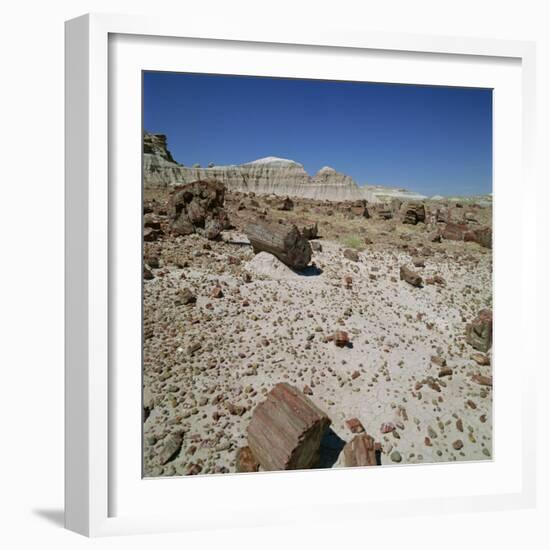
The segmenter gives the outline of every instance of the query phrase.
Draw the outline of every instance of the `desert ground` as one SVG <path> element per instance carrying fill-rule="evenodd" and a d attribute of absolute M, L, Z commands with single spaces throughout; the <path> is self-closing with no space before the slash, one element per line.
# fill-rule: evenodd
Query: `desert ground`
<path fill-rule="evenodd" d="M 292 205 L 281 206 L 281 198 L 226 192 L 224 206 L 231 224 L 212 240 L 199 233 L 174 235 L 167 207 L 171 194 L 167 189 L 144 189 L 145 222 L 143 302 L 143 404 L 144 408 L 143 469 L 145 477 L 243 472 L 237 461 L 239 449 L 247 446 L 247 429 L 255 410 L 277 383 L 285 382 L 298 389 L 330 418 L 331 424 L 322 440 L 316 468 L 345 467 L 344 446 L 360 433 L 369 434 L 377 444 L 379 465 L 392 465 L 492 459 L 492 378 L 491 351 L 482 354 L 467 342 L 466 328 L 482 310 L 492 308 L 492 250 L 474 242 L 438 238 L 445 226 L 436 216 L 416 224 L 404 223 L 398 215 L 383 220 L 372 209 L 367 217 L 357 205 L 291 198 Z M 246 236 L 246 224 L 258 218 L 286 227 L 316 222 L 318 236 L 310 240 L 313 253 L 309 267 L 296 272 L 268 252 L 255 253 Z M 491 226 L 492 207 L 468 202 L 424 202 L 427 213 L 445 209 L 446 220 L 460 220 L 472 228 Z M 423 279 L 418 287 L 401 278 L 401 266 L 407 266 Z M 344 332 L 347 341 L 338 342 Z"/>

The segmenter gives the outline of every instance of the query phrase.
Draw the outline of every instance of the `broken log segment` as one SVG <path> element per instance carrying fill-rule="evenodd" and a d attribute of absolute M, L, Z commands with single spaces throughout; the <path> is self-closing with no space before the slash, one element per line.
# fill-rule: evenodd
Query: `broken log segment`
<path fill-rule="evenodd" d="M 308 240 L 303 236 L 295 225 L 286 226 L 286 225 L 256 221 L 247 225 L 245 231 L 255 253 L 264 251 L 272 254 L 292 269 L 301 270 L 305 269 L 311 260 L 312 252 L 311 247 Z"/>
<path fill-rule="evenodd" d="M 305 469 L 313 467 L 319 459 L 319 449 L 322 437 L 331 422 L 327 415 L 316 406 L 312 401 L 296 388 L 286 383 L 279 383 L 271 390 L 266 399 L 255 408 L 247 432 L 249 446 L 254 456 L 264 470 L 268 471 Z"/>

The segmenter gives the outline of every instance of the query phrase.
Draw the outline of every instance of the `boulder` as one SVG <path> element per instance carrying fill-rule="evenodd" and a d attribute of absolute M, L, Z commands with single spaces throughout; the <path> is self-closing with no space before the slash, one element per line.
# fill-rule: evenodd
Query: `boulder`
<path fill-rule="evenodd" d="M 194 233 L 198 233 L 210 239 L 216 239 L 221 231 L 230 227 L 228 216 L 223 207 L 225 191 L 223 184 L 213 181 L 203 181 L 199 180 L 176 188 L 173 193 L 168 203 L 168 214 L 173 232 L 179 235 L 188 235 Z"/>
<path fill-rule="evenodd" d="M 286 383 L 278 383 L 268 394 L 266 400 L 257 405 L 253 412 L 251 420 L 247 429 L 248 443 L 251 451 L 263 469 L 267 471 L 288 470 L 311 468 L 316 464 L 319 458 L 319 451 L 321 440 L 331 421 L 326 414 L 317 407 L 312 401 L 296 388 Z"/>

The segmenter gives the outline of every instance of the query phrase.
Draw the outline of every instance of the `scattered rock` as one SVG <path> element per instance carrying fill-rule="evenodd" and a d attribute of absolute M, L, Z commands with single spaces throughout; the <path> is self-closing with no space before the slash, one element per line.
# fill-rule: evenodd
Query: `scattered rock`
<path fill-rule="evenodd" d="M 363 433 L 365 430 L 361 422 L 356 418 L 352 418 L 348 420 L 346 420 L 346 425 L 351 432 L 356 434 L 361 433 Z"/>
<path fill-rule="evenodd" d="M 400 266 L 400 279 L 405 281 L 411 285 L 417 287 L 422 287 L 422 277 L 412 270 L 405 266 Z"/>

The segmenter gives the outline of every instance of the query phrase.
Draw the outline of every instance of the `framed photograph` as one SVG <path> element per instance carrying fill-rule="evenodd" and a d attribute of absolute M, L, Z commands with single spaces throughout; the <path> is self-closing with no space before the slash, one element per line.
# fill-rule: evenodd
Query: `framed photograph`
<path fill-rule="evenodd" d="M 534 44 L 524 42 L 336 31 L 216 30 L 216 26 L 130 16 L 86 15 L 66 23 L 66 528 L 91 536 L 290 523 L 526 507 L 534 504 L 533 355 L 529 320 L 535 311 L 526 268 L 536 255 L 528 230 L 536 222 L 519 206 L 530 197 L 534 110 Z"/>

